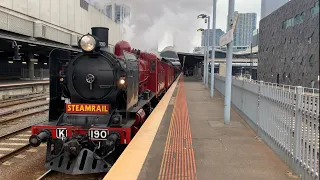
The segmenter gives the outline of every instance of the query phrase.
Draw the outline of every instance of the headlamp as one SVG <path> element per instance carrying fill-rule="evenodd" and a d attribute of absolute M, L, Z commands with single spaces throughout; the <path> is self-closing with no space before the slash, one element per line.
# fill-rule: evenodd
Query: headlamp
<path fill-rule="evenodd" d="M 124 85 L 125 84 L 125 80 L 124 79 L 120 79 L 119 83 L 121 84 L 119 85 Z"/>
<path fill-rule="evenodd" d="M 86 36 L 83 36 L 80 40 L 79 44 L 82 50 L 88 52 L 89 52 L 95 49 L 97 44 L 97 42 L 95 38 L 93 36 L 89 35 L 84 35 Z"/>
<path fill-rule="evenodd" d="M 118 84 L 119 82 L 120 87 L 124 87 L 126 83 L 126 80 L 124 76 L 121 76 L 119 79 Z"/>

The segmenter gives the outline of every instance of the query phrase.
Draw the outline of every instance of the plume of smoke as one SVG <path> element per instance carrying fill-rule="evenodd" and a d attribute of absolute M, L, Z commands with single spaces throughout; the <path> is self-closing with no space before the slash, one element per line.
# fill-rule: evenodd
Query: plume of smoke
<path fill-rule="evenodd" d="M 120 5 L 123 4 L 130 6 L 131 10 L 131 17 L 129 25 L 123 25 L 124 31 L 124 40 L 128 40 L 134 48 L 145 49 L 149 49 L 152 47 L 157 47 L 159 43 L 159 50 L 161 50 L 165 47 L 173 44 L 173 33 L 175 36 L 175 47 L 177 51 L 189 51 L 196 45 L 195 38 L 200 42 L 201 33 L 196 31 L 204 22 L 197 19 L 197 15 L 201 13 L 211 14 L 211 0 L 146 0 L 117 0 L 116 3 Z M 103 0 L 91 0 L 101 5 L 105 4 L 109 1 Z"/>

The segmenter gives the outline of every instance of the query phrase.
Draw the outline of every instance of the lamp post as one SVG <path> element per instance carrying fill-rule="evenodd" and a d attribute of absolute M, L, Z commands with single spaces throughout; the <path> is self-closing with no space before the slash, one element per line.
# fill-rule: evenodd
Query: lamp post
<path fill-rule="evenodd" d="M 205 67 L 206 61 L 206 40 L 204 40 L 205 49 L 204 50 L 204 55 L 203 70 L 203 84 L 205 84 L 205 79 L 207 70 L 206 72 L 206 65 Z M 200 28 L 196 31 L 200 31 L 202 32 L 205 30 L 202 28 Z"/>
<path fill-rule="evenodd" d="M 213 34 L 212 43 L 212 48 L 211 59 L 212 57 L 211 64 L 211 72 L 210 95 L 212 98 L 214 95 L 214 76 L 215 60 L 215 49 L 216 33 L 216 8 L 217 0 L 213 0 L 213 9 L 212 24 L 213 22 L 212 27 Z"/>
<path fill-rule="evenodd" d="M 225 88 L 225 92 L 224 107 L 225 105 L 224 112 L 224 122 L 225 124 L 229 124 L 230 123 L 230 119 L 231 101 L 231 96 L 232 76 L 232 60 L 233 42 L 229 42 L 227 45 L 226 64 L 226 75 Z M 229 31 L 232 29 L 234 16 L 234 10 L 235 0 L 229 0 L 228 16 L 227 25 L 227 31 Z"/>
<path fill-rule="evenodd" d="M 199 19 L 200 18 L 205 19 L 205 22 L 208 22 L 207 33 L 207 38 L 205 40 L 205 56 L 204 56 L 205 58 L 204 63 L 205 61 L 204 66 L 204 82 L 207 88 L 208 86 L 208 63 L 209 47 L 209 37 L 210 33 L 209 35 L 210 23 L 210 16 L 203 14 L 199 14 L 197 18 Z"/>

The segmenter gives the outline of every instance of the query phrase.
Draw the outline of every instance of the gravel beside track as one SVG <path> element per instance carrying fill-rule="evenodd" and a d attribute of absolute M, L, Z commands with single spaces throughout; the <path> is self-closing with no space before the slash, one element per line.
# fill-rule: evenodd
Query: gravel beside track
<path fill-rule="evenodd" d="M 34 101 L 39 100 L 45 99 L 49 97 L 49 96 L 50 95 L 46 94 L 41 93 L 41 94 L 30 95 L 30 96 L 14 99 L 0 101 L 0 108 L 2 108 L 11 106 L 20 104 Z"/>
<path fill-rule="evenodd" d="M 45 158 L 45 148 L 46 150 L 45 142 L 38 147 L 34 148 L 32 147 L 7 160 L 5 163 L 1 163 L 0 166 L 0 179 L 7 180 L 35 180 L 43 174 L 46 170 L 44 166 Z"/>
<path fill-rule="evenodd" d="M 25 103 L 12 106 L 3 108 L 0 108 L 0 116 L 3 117 L 5 115 L 10 114 L 21 111 L 30 109 L 31 108 L 37 107 L 48 104 L 49 102 L 45 100 L 37 100 L 37 101 Z"/>
<path fill-rule="evenodd" d="M 38 124 L 42 122 L 44 122 L 48 120 L 48 110 L 35 114 L 21 118 L 18 119 L 18 121 L 10 122 L 4 123 L 6 124 L 1 124 L 0 129 L 0 138 L 7 135 L 11 134 L 18 131 L 29 127 L 33 125 Z"/>
<path fill-rule="evenodd" d="M 29 140 L 30 132 L 29 127 L 28 129 L 22 130 L 15 133 L 9 135 L 4 138 L 0 138 L 0 162 L 4 162 L 11 157 L 16 154 L 17 154 L 22 151 L 29 147 L 30 147 L 28 140 Z"/>
<path fill-rule="evenodd" d="M 9 123 L 11 123 L 15 121 L 20 121 L 20 117 L 21 118 L 35 114 L 48 110 L 48 105 L 46 104 L 38 107 L 34 107 L 32 108 L 26 109 L 23 111 L 19 113 L 14 113 L 6 115 L 0 117 L 0 124 Z"/>
<path fill-rule="evenodd" d="M 47 171 L 37 178 L 37 180 L 59 180 L 63 179 L 74 180 L 102 180 L 106 174 L 106 173 L 89 174 L 85 175 L 69 175 L 61 173 L 54 171 Z"/>

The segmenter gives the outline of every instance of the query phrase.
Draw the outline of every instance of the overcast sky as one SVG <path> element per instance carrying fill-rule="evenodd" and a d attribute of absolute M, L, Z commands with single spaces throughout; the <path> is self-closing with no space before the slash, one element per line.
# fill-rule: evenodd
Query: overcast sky
<path fill-rule="evenodd" d="M 201 33 L 196 31 L 199 28 L 205 28 L 204 20 L 197 19 L 197 15 L 204 13 L 212 16 L 212 0 L 116 0 L 116 3 L 122 3 L 131 6 L 131 15 L 130 26 L 126 28 L 125 40 L 129 41 L 134 48 L 147 49 L 154 46 L 159 43 L 159 50 L 161 50 L 165 47 L 173 44 L 173 33 L 176 49 L 179 51 L 192 52 L 194 46 L 200 46 L 201 42 Z M 257 28 L 259 25 L 261 0 L 235 0 L 235 11 L 242 13 L 257 13 Z M 227 24 L 228 4 L 228 0 L 217 0 L 217 12 L 216 28 L 219 28 L 225 31 Z M 102 5 L 112 0 L 90 0 L 93 1 L 99 1 Z"/>

